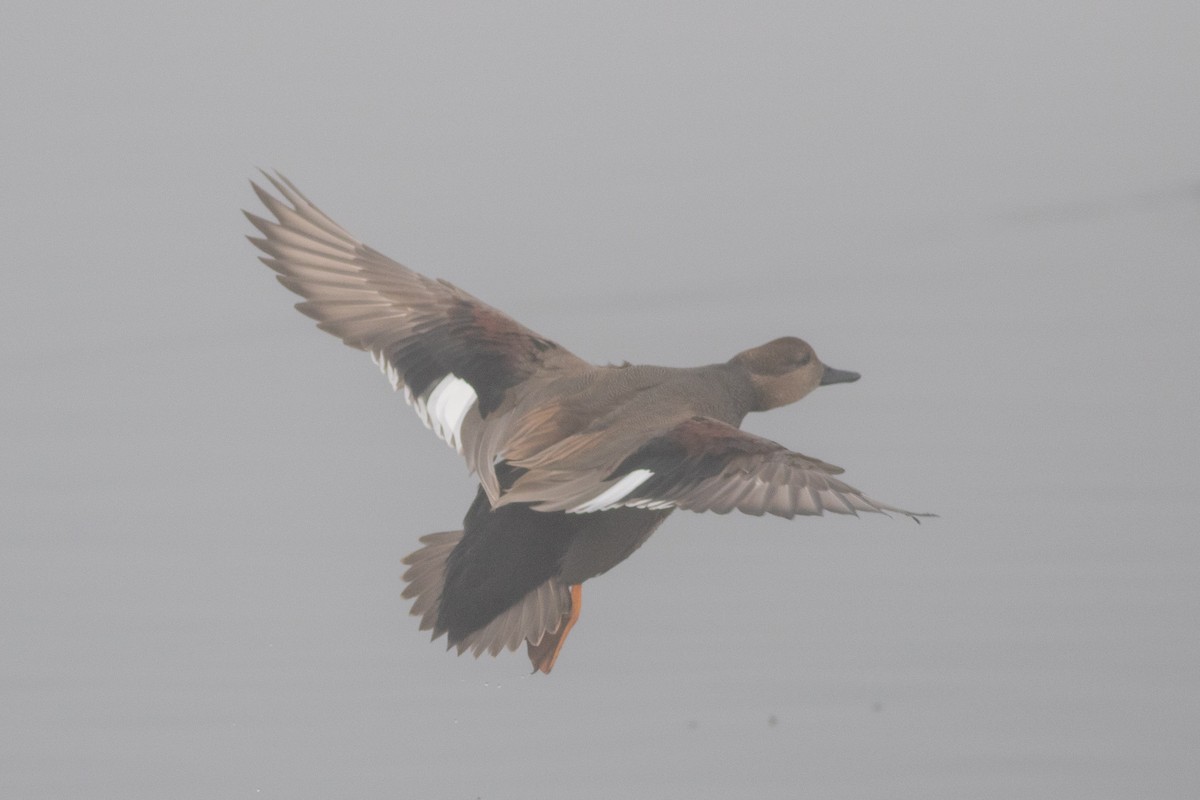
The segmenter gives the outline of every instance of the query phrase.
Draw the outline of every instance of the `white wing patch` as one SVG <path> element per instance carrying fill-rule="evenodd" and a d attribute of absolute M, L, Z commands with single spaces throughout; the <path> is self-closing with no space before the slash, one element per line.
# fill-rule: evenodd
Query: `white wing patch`
<path fill-rule="evenodd" d="M 400 389 L 401 377 L 395 366 L 388 360 L 384 357 L 382 352 L 371 351 L 370 353 L 372 360 L 383 372 L 388 379 L 394 391 Z M 406 399 L 410 396 L 411 395 L 406 395 Z"/>
<path fill-rule="evenodd" d="M 640 500 L 632 502 L 621 504 L 626 507 L 638 508 L 652 510 L 661 510 L 675 507 L 676 503 L 672 501 L 656 500 Z"/>
<path fill-rule="evenodd" d="M 450 372 L 421 397 L 415 397 L 394 365 L 379 352 L 371 351 L 372 362 L 380 367 L 394 390 L 399 390 L 403 385 L 405 401 L 412 406 L 423 423 L 458 452 L 462 454 L 461 426 L 466 414 L 479 398 L 471 385 L 454 374 Z"/>
<path fill-rule="evenodd" d="M 458 452 L 462 453 L 461 425 L 467 413 L 477 400 L 477 395 L 472 386 L 451 372 L 444 377 L 427 393 L 416 398 L 406 384 L 405 388 L 405 400 L 412 406 L 423 423 Z"/>
<path fill-rule="evenodd" d="M 655 474 L 649 469 L 637 469 L 626 475 L 603 492 L 591 500 L 566 510 L 570 513 L 587 513 L 606 510 L 627 504 L 619 502 L 635 489 Z M 639 507 L 667 507 L 665 506 L 647 504 L 643 505 L 639 503 Z"/>

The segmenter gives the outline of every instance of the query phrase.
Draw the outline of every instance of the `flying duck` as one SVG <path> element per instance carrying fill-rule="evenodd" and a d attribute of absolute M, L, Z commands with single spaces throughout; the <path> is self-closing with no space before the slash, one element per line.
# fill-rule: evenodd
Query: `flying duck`
<path fill-rule="evenodd" d="M 448 648 L 494 655 L 525 643 L 534 670 L 549 674 L 580 611 L 581 583 L 610 569 L 631 555 L 675 509 L 782 516 L 892 512 L 916 519 L 924 515 L 877 502 L 835 477 L 844 470 L 739 429 L 745 415 L 796 402 L 819 386 L 856 381 L 860 375 L 823 365 L 809 343 L 787 336 L 742 352 L 721 363 L 684 369 L 632 364 L 595 366 L 448 282 L 419 274 L 360 242 L 309 201 L 288 179 L 263 173 L 279 196 L 250 183 L 274 220 L 243 212 L 261 235 L 248 237 L 284 286 L 304 299 L 295 307 L 346 344 L 367 352 L 428 428 L 462 456 L 480 484 L 460 529 L 425 535 L 420 548 L 405 558 L 404 592 L 422 629 L 447 638 Z"/>

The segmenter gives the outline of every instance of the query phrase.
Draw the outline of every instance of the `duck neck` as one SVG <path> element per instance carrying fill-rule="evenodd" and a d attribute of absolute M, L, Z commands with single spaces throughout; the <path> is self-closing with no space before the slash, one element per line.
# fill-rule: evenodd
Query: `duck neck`
<path fill-rule="evenodd" d="M 737 364 L 727 362 L 698 368 L 705 373 L 705 379 L 714 383 L 721 387 L 723 391 L 707 393 L 705 397 L 694 399 L 698 413 L 738 427 L 748 413 L 757 408 L 759 400 L 758 391 L 751 379 L 748 370 Z"/>

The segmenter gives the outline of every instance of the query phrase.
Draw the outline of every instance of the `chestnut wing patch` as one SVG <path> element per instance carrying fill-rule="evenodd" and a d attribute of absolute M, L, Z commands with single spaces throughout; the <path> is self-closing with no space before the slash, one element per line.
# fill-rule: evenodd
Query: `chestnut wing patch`
<path fill-rule="evenodd" d="M 485 418 L 498 407 L 508 389 L 524 380 L 543 365 L 546 354 L 553 351 L 566 352 L 557 344 L 534 334 L 507 316 L 444 281 L 437 281 L 441 296 L 420 298 L 433 305 L 412 314 L 424 318 L 424 324 L 416 325 L 408 336 L 382 337 L 376 349 L 368 342 L 362 349 L 371 350 L 396 368 L 403 382 L 416 398 L 423 395 L 450 373 L 470 384 L 478 396 L 480 415 Z M 302 311 L 312 316 L 321 309 L 306 302 Z M 322 323 L 319 327 L 338 335 L 337 324 Z"/>

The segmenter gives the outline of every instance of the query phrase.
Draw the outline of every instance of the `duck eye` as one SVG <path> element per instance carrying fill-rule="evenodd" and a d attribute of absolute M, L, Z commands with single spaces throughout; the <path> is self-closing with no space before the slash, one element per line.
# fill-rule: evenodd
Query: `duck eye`
<path fill-rule="evenodd" d="M 801 367 L 805 366 L 810 363 L 811 359 L 811 354 L 805 354 L 794 361 L 797 367 Z"/>

